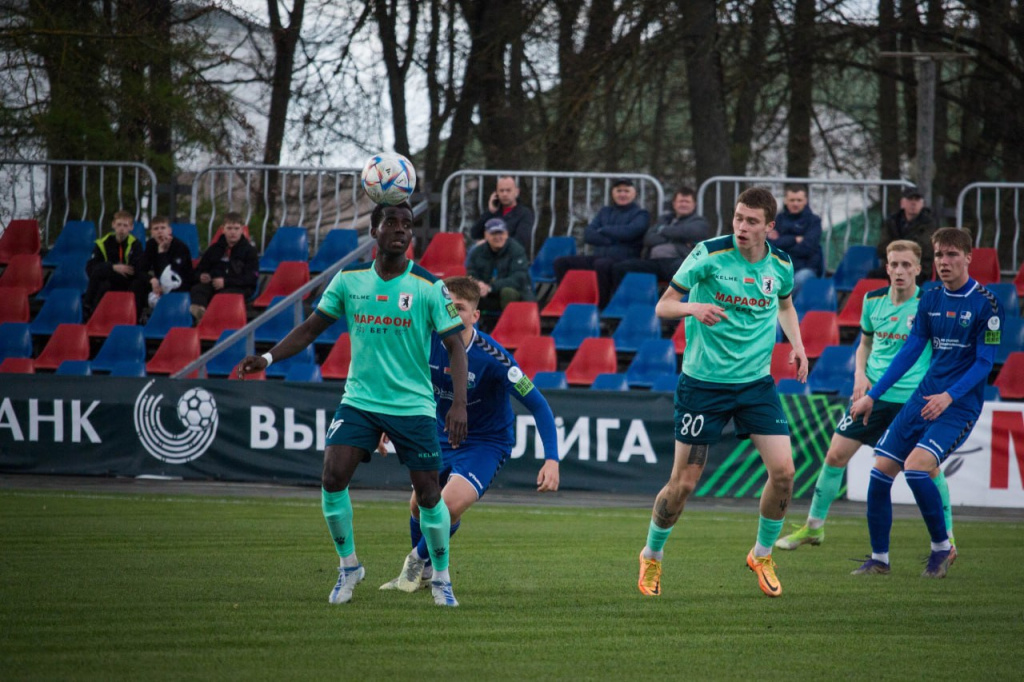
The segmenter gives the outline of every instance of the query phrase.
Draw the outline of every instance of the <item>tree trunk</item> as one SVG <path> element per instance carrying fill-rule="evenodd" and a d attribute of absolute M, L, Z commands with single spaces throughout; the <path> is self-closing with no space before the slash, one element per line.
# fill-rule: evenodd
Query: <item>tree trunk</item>
<path fill-rule="evenodd" d="M 788 51 L 789 99 L 787 153 L 787 174 L 791 177 L 809 177 L 813 152 L 810 135 L 813 112 L 813 93 L 814 61 L 816 46 L 816 16 L 814 0 L 796 0 L 794 28 Z"/>
<path fill-rule="evenodd" d="M 374 0 L 374 11 L 388 79 L 388 89 L 392 112 L 392 122 L 395 152 L 411 157 L 411 151 L 408 134 L 408 120 L 406 108 L 405 81 L 415 53 L 416 32 L 418 21 L 419 3 L 414 0 L 408 3 L 409 16 L 405 18 L 400 17 L 398 3 L 390 3 L 386 0 Z M 401 23 L 407 32 L 407 43 L 404 47 L 404 57 L 400 56 L 400 48 L 397 35 L 397 26 Z"/>
<path fill-rule="evenodd" d="M 904 58 L 899 60 L 897 67 L 902 72 L 903 90 L 905 137 L 905 145 L 907 156 L 913 159 L 917 154 L 916 138 L 917 134 L 917 86 L 916 65 L 913 59 Z M 919 35 L 920 23 L 915 0 L 900 0 L 900 21 L 899 38 L 900 52 L 913 52 L 915 48 L 914 36 Z"/>
<path fill-rule="evenodd" d="M 754 125 L 757 113 L 757 102 L 765 81 L 760 75 L 765 57 L 765 38 L 768 34 L 772 11 L 772 0 L 754 0 L 751 15 L 751 20 L 746 39 L 747 46 L 738 71 L 738 94 L 737 101 L 744 104 L 736 107 L 731 138 L 730 157 L 732 175 L 745 175 L 752 145 Z"/>
<path fill-rule="evenodd" d="M 264 165 L 279 166 L 284 136 L 287 122 L 287 113 L 290 101 L 295 52 L 301 32 L 304 10 L 305 0 L 295 0 L 291 11 L 288 16 L 288 26 L 283 25 L 277 0 L 267 0 L 275 59 L 271 85 L 270 105 L 263 161 Z M 275 169 L 267 173 L 266 179 L 267 185 L 268 206 L 274 206 L 279 192 L 284 192 L 286 188 L 278 187 L 279 172 Z"/>
<path fill-rule="evenodd" d="M 881 178 L 886 179 L 898 179 L 900 175 L 899 112 L 897 92 L 897 81 L 894 75 L 901 66 L 894 58 L 882 58 L 879 63 L 877 112 Z M 894 0 L 879 0 L 879 52 L 895 52 L 897 45 L 897 30 Z M 895 201 L 883 207 L 883 211 L 894 210 Z"/>
<path fill-rule="evenodd" d="M 171 0 L 151 0 L 150 24 L 153 43 L 148 54 L 150 74 L 149 85 L 151 96 L 148 101 L 149 143 L 149 153 L 146 157 L 159 179 L 175 183 L 175 164 L 172 133 L 173 125 L 170 108 L 161 106 L 153 106 L 156 101 L 164 101 L 171 96 L 173 89 L 172 63 L 168 47 L 172 42 L 171 27 Z M 167 210 L 173 219 L 176 207 L 170 205 Z"/>

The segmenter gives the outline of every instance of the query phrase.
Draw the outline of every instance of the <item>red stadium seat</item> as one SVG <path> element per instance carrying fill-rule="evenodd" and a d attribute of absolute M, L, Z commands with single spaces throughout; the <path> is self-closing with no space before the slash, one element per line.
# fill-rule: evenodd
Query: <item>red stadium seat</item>
<path fill-rule="evenodd" d="M 1001 398 L 1006 399 L 1019 400 L 1024 399 L 1024 352 L 1018 351 L 1010 354 L 1000 370 L 993 384 L 998 388 Z"/>
<path fill-rule="evenodd" d="M 792 351 L 792 345 L 787 342 L 780 342 L 775 344 L 772 352 L 770 373 L 776 382 L 782 379 L 797 379 L 797 366 L 795 362 L 791 364 L 789 362 L 789 355 Z"/>
<path fill-rule="evenodd" d="M 539 310 L 536 302 L 517 301 L 509 304 L 502 312 L 493 330 L 490 335 L 507 350 L 515 350 L 525 337 L 541 335 L 541 328 Z"/>
<path fill-rule="evenodd" d="M 85 325 L 64 323 L 58 326 L 35 362 L 36 369 L 56 370 L 64 360 L 90 360 L 90 348 L 89 339 Z"/>
<path fill-rule="evenodd" d="M 343 332 L 338 339 L 333 345 L 327 357 L 321 367 L 321 376 L 326 379 L 347 379 L 351 360 L 351 339 L 348 332 Z"/>
<path fill-rule="evenodd" d="M 524 374 L 532 380 L 538 372 L 552 372 L 557 370 L 557 354 L 554 339 L 549 336 L 542 336 L 538 335 L 525 338 L 521 340 L 514 354 L 514 358 Z"/>
<path fill-rule="evenodd" d="M 993 248 L 976 248 L 972 250 L 969 272 L 970 276 L 983 285 L 1001 282 L 1001 277 L 999 259 L 997 249 Z"/>
<path fill-rule="evenodd" d="M 864 298 L 867 293 L 890 285 L 886 279 L 874 279 L 866 278 L 858 281 L 838 316 L 837 322 L 840 327 L 860 327 Z"/>
<path fill-rule="evenodd" d="M 0 373 L 23 374 L 35 374 L 35 370 L 34 361 L 30 358 L 5 358 L 0 364 Z"/>
<path fill-rule="evenodd" d="M 244 295 L 236 293 L 222 293 L 213 296 L 202 318 L 195 328 L 199 334 L 199 339 L 205 341 L 216 341 L 220 336 L 222 332 L 229 329 L 236 330 L 246 325 L 247 317 Z"/>
<path fill-rule="evenodd" d="M 6 287 L 0 293 L 0 324 L 7 322 L 18 322 L 25 323 L 30 321 L 30 311 L 29 298 L 27 292 L 20 287 Z"/>
<path fill-rule="evenodd" d="M 20 254 L 11 256 L 9 263 L 6 268 L 0 276 L 0 288 L 13 287 L 19 287 L 25 290 L 31 296 L 43 288 L 43 275 L 40 256 L 36 254 Z"/>
<path fill-rule="evenodd" d="M 238 380 L 253 381 L 266 380 L 266 373 L 264 369 L 259 372 L 246 374 L 241 377 L 238 374 L 238 366 L 237 364 L 227 376 L 227 380 Z"/>
<path fill-rule="evenodd" d="M 598 375 L 604 373 L 616 373 L 618 369 L 617 356 L 613 339 L 605 337 L 591 337 L 583 340 L 566 370 L 566 379 L 570 385 L 579 385 L 590 386 Z"/>
<path fill-rule="evenodd" d="M 153 357 L 146 365 L 146 374 L 173 374 L 200 357 L 200 341 L 198 329 L 187 327 L 172 327 L 164 338 Z M 198 377 L 198 372 L 194 372 L 188 378 L 194 378 Z"/>
<path fill-rule="evenodd" d="M 1024 263 L 1022 263 L 1021 267 L 1018 271 L 1013 281 L 1014 286 L 1015 285 L 1019 298 L 1024 299 Z"/>
<path fill-rule="evenodd" d="M 685 328 L 685 320 L 681 319 L 678 324 L 671 338 L 675 347 L 675 351 L 678 356 L 682 356 L 684 353 L 686 345 Z"/>
<path fill-rule="evenodd" d="M 800 333 L 808 359 L 819 358 L 825 347 L 839 345 L 839 330 L 835 313 L 824 311 L 808 311 L 800 324 Z"/>
<path fill-rule="evenodd" d="M 137 321 L 137 315 L 135 297 L 132 292 L 114 291 L 108 291 L 103 296 L 86 325 L 87 332 L 90 337 L 99 337 L 106 338 L 114 327 L 118 325 L 135 325 Z"/>
<path fill-rule="evenodd" d="M 40 251 L 40 237 L 38 221 L 34 219 L 26 220 L 12 220 L 8 225 L 0 238 L 0 264 L 7 264 L 13 256 L 23 254 L 38 255 Z"/>
<path fill-rule="evenodd" d="M 267 308 L 275 296 L 287 296 L 309 282 L 310 277 L 308 263 L 303 261 L 282 261 L 273 273 L 265 289 L 253 303 L 255 308 Z M 302 299 L 308 298 L 308 292 Z"/>
<path fill-rule="evenodd" d="M 465 264 L 466 256 L 465 238 L 461 232 L 438 232 L 431 240 L 427 246 L 419 262 L 420 266 L 437 276 L 441 278 L 466 274 Z"/>
<path fill-rule="evenodd" d="M 599 296 L 596 271 L 587 270 L 569 270 L 556 290 L 552 298 L 542 311 L 541 315 L 547 317 L 560 317 L 564 312 L 566 307 L 572 303 L 581 303 L 599 305 Z"/>

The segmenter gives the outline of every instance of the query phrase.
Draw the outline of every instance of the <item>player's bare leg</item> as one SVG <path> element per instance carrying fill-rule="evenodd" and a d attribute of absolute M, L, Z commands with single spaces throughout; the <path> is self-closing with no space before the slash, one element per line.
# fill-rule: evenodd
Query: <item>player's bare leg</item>
<path fill-rule="evenodd" d="M 772 548 L 780 533 L 792 495 L 794 472 L 790 437 L 783 435 L 761 435 L 753 434 L 750 439 L 760 454 L 769 476 L 761 495 L 757 540 L 746 561 L 749 568 L 757 574 L 760 589 L 771 598 L 782 595 L 782 587 L 775 573 L 775 565 L 771 555 Z"/>

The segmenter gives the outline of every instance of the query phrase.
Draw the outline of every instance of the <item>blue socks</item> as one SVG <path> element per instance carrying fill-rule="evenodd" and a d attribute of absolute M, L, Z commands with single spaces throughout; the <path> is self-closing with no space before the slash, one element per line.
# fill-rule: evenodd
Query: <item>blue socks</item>
<path fill-rule="evenodd" d="M 942 500 L 939 490 L 926 471 L 914 470 L 908 470 L 903 473 L 920 509 L 933 543 L 940 544 L 947 542 L 948 538 Z"/>
<path fill-rule="evenodd" d="M 888 554 L 892 521 L 891 487 L 894 479 L 877 469 L 873 468 L 870 475 L 867 497 L 867 516 L 872 552 L 879 555 Z"/>

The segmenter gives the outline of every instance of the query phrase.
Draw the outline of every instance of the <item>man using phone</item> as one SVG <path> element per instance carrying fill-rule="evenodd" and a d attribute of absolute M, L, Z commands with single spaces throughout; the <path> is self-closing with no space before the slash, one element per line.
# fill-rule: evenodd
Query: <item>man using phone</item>
<path fill-rule="evenodd" d="M 473 240 L 483 240 L 486 223 L 493 218 L 500 218 L 504 221 L 509 237 L 518 241 L 524 248 L 527 254 L 532 254 L 532 242 L 535 219 L 533 210 L 518 202 L 519 189 L 514 178 L 510 176 L 500 176 L 497 181 L 496 190 L 491 194 L 486 208 L 469 232 Z"/>

